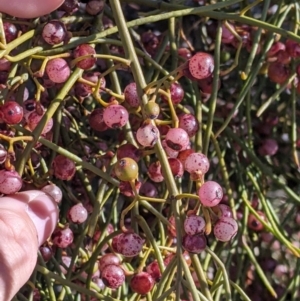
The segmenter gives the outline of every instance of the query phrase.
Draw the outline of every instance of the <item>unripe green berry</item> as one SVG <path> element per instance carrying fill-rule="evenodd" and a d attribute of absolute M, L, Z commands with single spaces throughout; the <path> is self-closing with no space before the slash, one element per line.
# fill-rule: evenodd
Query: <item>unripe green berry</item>
<path fill-rule="evenodd" d="M 158 116 L 160 112 L 160 108 L 158 104 L 152 101 L 149 101 L 144 107 L 144 112 L 147 118 L 152 119 L 156 119 Z"/>
<path fill-rule="evenodd" d="M 131 181 L 136 179 L 138 175 L 138 167 L 137 163 L 133 159 L 126 157 L 121 159 L 116 163 L 116 164 L 114 168 L 116 175 L 121 181 Z"/>

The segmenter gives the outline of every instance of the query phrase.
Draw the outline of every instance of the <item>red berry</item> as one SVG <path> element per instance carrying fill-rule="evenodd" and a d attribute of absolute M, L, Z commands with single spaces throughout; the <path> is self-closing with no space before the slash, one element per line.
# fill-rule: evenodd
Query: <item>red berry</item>
<path fill-rule="evenodd" d="M 133 291 L 139 294 L 144 295 L 151 291 L 155 283 L 154 279 L 152 277 L 149 273 L 145 272 L 141 272 L 139 273 L 134 275 L 131 280 L 130 282 L 130 286 Z"/>
<path fill-rule="evenodd" d="M 17 124 L 21 122 L 23 118 L 23 109 L 17 102 L 13 101 L 9 101 L 3 104 L 0 108 L 0 118 L 3 119 L 4 122 L 8 124 Z"/>
<path fill-rule="evenodd" d="M 92 55 L 96 54 L 96 52 L 94 48 L 88 44 L 82 44 L 78 46 L 77 46 L 74 51 L 73 54 L 75 58 L 78 58 L 82 56 Z M 92 68 L 96 62 L 96 58 L 91 56 L 83 59 L 77 62 L 76 65 L 79 68 L 86 70 Z"/>
<path fill-rule="evenodd" d="M 67 158 L 62 155 L 57 155 L 52 164 L 54 171 L 54 176 L 62 180 L 71 180 L 75 174 L 76 170 L 76 167 L 74 162 L 68 158 Z"/>
<path fill-rule="evenodd" d="M 189 61 L 189 70 L 192 76 L 198 80 L 206 78 L 211 75 L 214 69 L 214 61 L 213 57 L 209 54 L 204 52 L 197 52 Z"/>

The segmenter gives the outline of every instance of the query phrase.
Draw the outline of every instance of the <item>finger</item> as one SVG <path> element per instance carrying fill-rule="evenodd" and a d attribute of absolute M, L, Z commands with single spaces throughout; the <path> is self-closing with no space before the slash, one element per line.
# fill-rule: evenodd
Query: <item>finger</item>
<path fill-rule="evenodd" d="M 61 5 L 65 0 L 21 0 L 23 1 L 17 0 L 0 0 L 0 11 L 13 16 L 21 18 L 33 18 L 41 16 L 49 13 L 53 11 Z"/>
<path fill-rule="evenodd" d="M 16 205 L 18 209 L 22 209 L 29 217 L 33 223 L 36 229 L 36 234 L 38 241 L 39 246 L 46 241 L 46 240 L 51 234 L 55 228 L 57 223 L 58 217 L 58 208 L 52 197 L 45 193 L 41 191 L 37 190 L 31 190 L 22 192 L 12 195 L 0 198 L 0 210 L 5 208 L 8 209 L 13 210 L 12 201 Z"/>
<path fill-rule="evenodd" d="M 0 198 L 0 231 L 1 235 L 0 254 L 0 301 L 6 301 L 11 299 L 26 282 L 29 278 L 36 264 L 38 246 L 51 234 L 55 227 L 58 217 L 58 212 L 57 207 L 50 196 L 40 191 L 27 191 L 6 197 Z"/>

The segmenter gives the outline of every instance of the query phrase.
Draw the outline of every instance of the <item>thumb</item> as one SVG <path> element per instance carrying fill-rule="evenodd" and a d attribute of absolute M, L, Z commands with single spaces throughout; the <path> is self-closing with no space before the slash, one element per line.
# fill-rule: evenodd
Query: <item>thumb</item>
<path fill-rule="evenodd" d="M 23 18 L 33 18 L 41 16 L 49 13 L 53 11 L 61 5 L 65 0 L 21 0 L 23 1 L 17 0 L 0 0 L 0 11 L 16 17 Z"/>
<path fill-rule="evenodd" d="M 40 191 L 31 190 L 0 198 L 0 231 L 1 235 L 0 254 L 0 301 L 5 301 L 10 300 L 25 283 L 29 278 L 36 264 L 38 247 L 50 236 L 56 225 L 58 217 L 58 211 L 57 206 L 50 196 Z"/>

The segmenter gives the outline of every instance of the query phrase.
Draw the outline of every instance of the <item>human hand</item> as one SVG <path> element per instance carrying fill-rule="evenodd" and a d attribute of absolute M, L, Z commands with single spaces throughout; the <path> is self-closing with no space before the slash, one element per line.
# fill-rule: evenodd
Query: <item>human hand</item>
<path fill-rule="evenodd" d="M 0 231 L 1 235 L 0 252 L 0 301 L 6 301 L 11 300 L 18 291 L 26 282 L 32 273 L 37 261 L 37 252 L 38 248 L 52 233 L 57 223 L 58 217 L 58 210 L 57 205 L 51 197 L 42 191 L 32 190 L 18 193 L 0 198 Z"/>
<path fill-rule="evenodd" d="M 0 0 L 0 12 L 6 13 L 13 16 L 21 18 L 33 18 L 41 16 L 47 14 L 51 12 L 60 6 L 65 0 L 21 0 L 23 1 L 17 0 Z"/>

